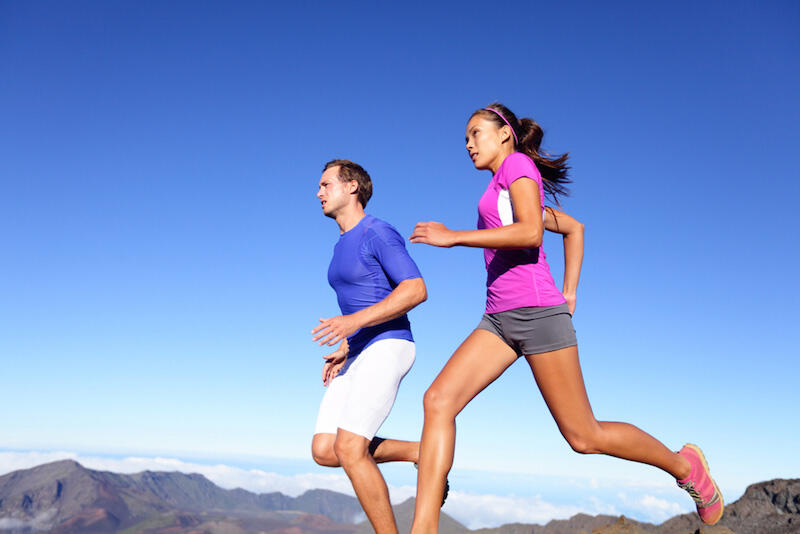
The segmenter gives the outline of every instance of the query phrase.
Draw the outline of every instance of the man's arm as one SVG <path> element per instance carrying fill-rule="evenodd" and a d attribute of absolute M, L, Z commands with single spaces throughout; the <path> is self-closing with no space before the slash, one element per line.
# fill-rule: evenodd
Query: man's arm
<path fill-rule="evenodd" d="M 318 341 L 320 345 L 333 345 L 339 341 L 346 338 L 362 328 L 383 323 L 403 315 L 427 299 L 427 290 L 423 279 L 419 277 L 401 281 L 389 295 L 379 302 L 352 314 L 320 319 L 320 323 L 312 331 L 314 341 Z"/>

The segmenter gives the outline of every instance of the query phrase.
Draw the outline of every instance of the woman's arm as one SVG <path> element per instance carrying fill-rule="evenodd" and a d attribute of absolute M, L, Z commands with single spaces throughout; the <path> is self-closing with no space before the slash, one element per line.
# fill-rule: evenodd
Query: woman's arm
<path fill-rule="evenodd" d="M 490 229 L 459 231 L 449 229 L 439 222 L 422 222 L 417 224 L 409 240 L 414 243 L 423 243 L 443 247 L 462 246 L 501 249 L 518 249 L 539 247 L 542 241 L 543 225 L 540 208 L 540 201 L 538 185 L 534 180 L 527 178 L 520 178 L 511 183 L 509 190 L 514 210 L 515 221 L 509 225 Z"/>
<path fill-rule="evenodd" d="M 562 291 L 570 310 L 573 314 L 576 306 L 576 295 L 582 263 L 584 247 L 584 225 L 572 217 L 565 213 L 550 207 L 546 207 L 544 226 L 549 231 L 563 235 L 564 259 L 565 263 L 564 276 L 564 282 Z"/>

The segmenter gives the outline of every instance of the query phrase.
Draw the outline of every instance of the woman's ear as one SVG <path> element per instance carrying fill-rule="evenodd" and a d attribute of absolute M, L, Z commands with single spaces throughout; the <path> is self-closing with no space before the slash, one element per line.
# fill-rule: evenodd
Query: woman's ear
<path fill-rule="evenodd" d="M 504 125 L 500 130 L 501 130 L 501 143 L 505 143 L 507 141 L 511 139 L 512 135 L 510 127 L 508 125 Z"/>

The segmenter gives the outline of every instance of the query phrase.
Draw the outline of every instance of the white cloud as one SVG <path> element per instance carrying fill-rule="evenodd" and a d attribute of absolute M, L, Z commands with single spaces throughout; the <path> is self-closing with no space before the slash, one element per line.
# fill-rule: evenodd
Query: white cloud
<path fill-rule="evenodd" d="M 690 511 L 689 507 L 674 501 L 658 497 L 648 494 L 644 494 L 634 497 L 630 497 L 625 493 L 618 493 L 617 497 L 624 505 L 638 509 L 647 520 L 654 523 L 660 523 L 671 517 Z"/>
<path fill-rule="evenodd" d="M 482 495 L 451 491 L 443 510 L 450 515 L 463 522 L 471 529 L 498 526 L 502 524 L 515 522 L 544 524 L 552 519 L 565 519 L 584 510 L 571 505 L 558 505 L 545 501 L 539 496 L 531 497 L 502 496 L 494 495 Z"/>
<path fill-rule="evenodd" d="M 11 517 L 0 518 L 0 530 L 32 529 L 36 531 L 47 530 L 53 528 L 52 520 L 58 512 L 55 508 L 51 508 L 28 520 Z"/>
<path fill-rule="evenodd" d="M 682 506 L 675 502 L 671 502 L 666 500 L 649 495 L 645 495 L 639 500 L 642 507 L 650 511 L 652 517 L 660 516 L 659 520 L 662 521 L 686 511 Z"/>
<path fill-rule="evenodd" d="M 616 516 L 617 515 L 621 515 L 621 513 L 616 506 L 612 503 L 605 502 L 595 496 L 591 496 L 589 500 L 592 504 L 592 514 L 600 514 Z"/>

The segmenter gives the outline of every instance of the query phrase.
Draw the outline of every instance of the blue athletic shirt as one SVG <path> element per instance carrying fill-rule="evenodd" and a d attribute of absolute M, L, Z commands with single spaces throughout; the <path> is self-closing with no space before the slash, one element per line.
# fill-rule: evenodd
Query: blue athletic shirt
<path fill-rule="evenodd" d="M 335 291 L 342 314 L 347 315 L 368 307 L 381 301 L 402 281 L 421 277 L 419 270 L 407 252 L 404 240 L 393 226 L 370 215 L 366 215 L 356 226 L 341 235 L 336 245 L 328 271 L 328 281 Z M 378 325 L 362 328 L 348 338 L 349 350 L 348 358 L 354 358 L 369 345 L 381 339 L 401 339 L 413 341 L 408 318 L 406 314 Z"/>

